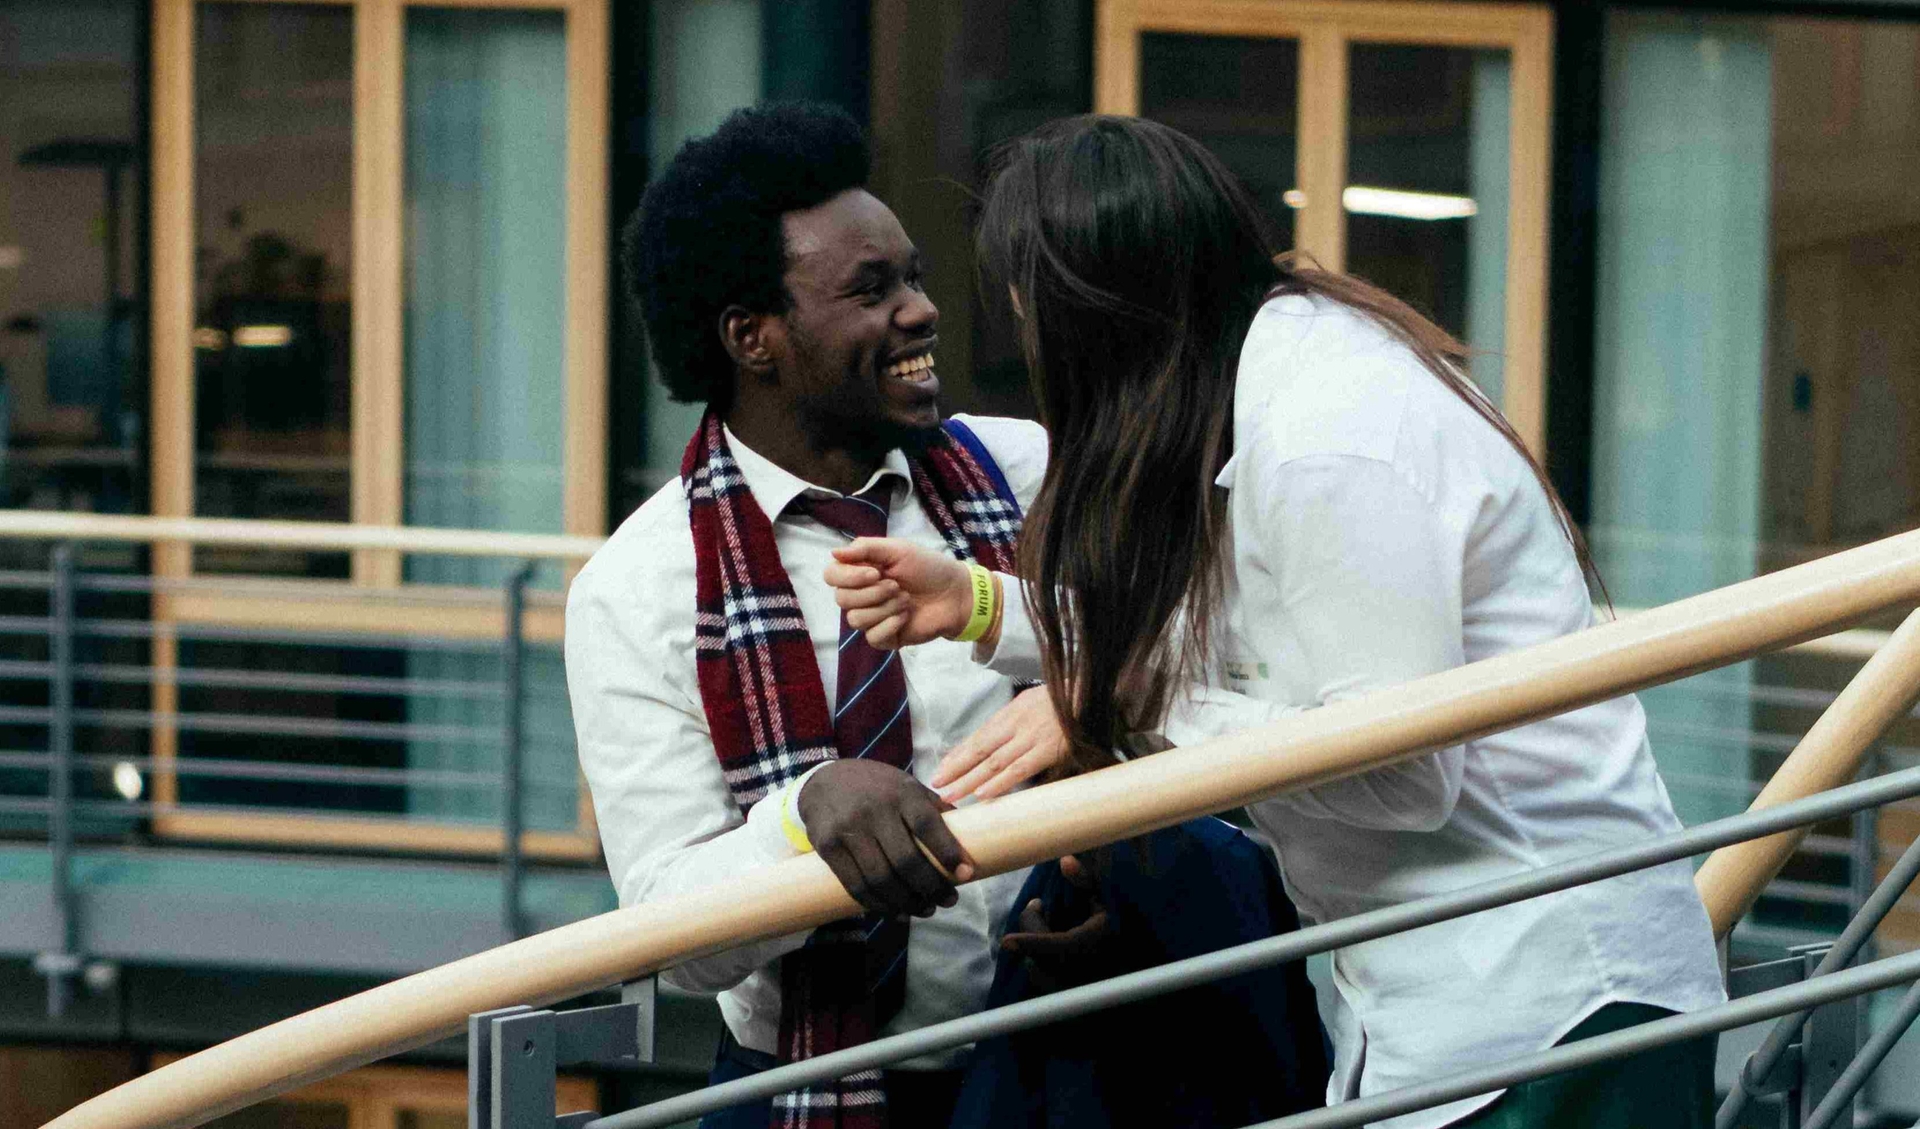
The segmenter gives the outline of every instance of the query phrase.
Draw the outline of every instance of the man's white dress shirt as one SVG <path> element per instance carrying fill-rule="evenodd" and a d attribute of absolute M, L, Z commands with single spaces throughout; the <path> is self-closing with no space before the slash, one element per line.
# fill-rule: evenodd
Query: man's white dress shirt
<path fill-rule="evenodd" d="M 723 779 L 700 698 L 694 652 L 695 560 L 685 493 L 677 480 L 661 489 L 627 519 L 577 576 L 569 593 L 565 637 L 566 665 L 579 753 L 594 802 L 606 860 L 623 906 L 690 892 L 796 854 L 779 828 L 780 791 L 759 802 L 744 819 Z M 977 1012 L 983 1007 L 993 974 L 998 931 L 1026 873 L 1015 872 L 960 887 L 958 905 L 911 924 L 906 1005 L 880 1033 L 890 1034 Z M 727 440 L 757 504 L 774 522 L 774 539 L 807 623 L 830 706 L 836 682 L 839 611 L 822 573 L 846 537 L 804 515 L 785 515 L 787 503 L 813 487 L 754 452 L 728 431 Z M 912 727 L 914 776 L 929 780 L 942 754 L 1011 700 L 1011 680 L 971 662 L 971 645 L 942 641 L 901 651 Z M 661 974 L 669 985 L 718 994 L 723 1017 L 741 1046 L 775 1054 L 780 1016 L 779 957 L 804 943 L 804 932 L 692 961 Z M 992 454 L 1024 510 L 1045 473 L 1045 431 L 1028 421 L 962 416 Z M 915 493 L 904 456 L 895 450 L 875 475 L 897 475 L 888 534 L 943 553 L 948 552 Z M 958 1057 L 954 1052 L 901 1065 L 944 1068 Z"/>
<path fill-rule="evenodd" d="M 1590 597 L 1573 551 L 1529 466 L 1496 431 L 1375 322 L 1326 300 L 1286 296 L 1261 309 L 1244 344 L 1235 393 L 1234 451 L 1217 482 L 1230 490 L 1231 577 L 1211 683 L 1177 706 L 1163 734 L 1174 745 L 1190 744 L 1583 629 L 1592 621 Z M 1709 925 L 1684 861 L 1354 946 L 1334 953 L 1336 1063 L 1328 1100 L 1372 1095 L 1548 1047 L 1607 1002 L 1636 1002 L 1689 1012 L 1725 999 Z M 1317 923 L 1453 890 L 1679 829 L 1650 752 L 1641 707 L 1630 695 L 1373 772 L 1259 803 L 1249 813 L 1275 844 L 1289 891 L 1305 919 Z M 1031 626 L 1012 622 L 1023 605 L 1014 599 L 992 667 L 1022 677 L 1037 671 Z M 1425 1129 L 1455 1121 L 1494 1100 L 1488 1095 L 1382 1122 L 1397 1129 Z"/>

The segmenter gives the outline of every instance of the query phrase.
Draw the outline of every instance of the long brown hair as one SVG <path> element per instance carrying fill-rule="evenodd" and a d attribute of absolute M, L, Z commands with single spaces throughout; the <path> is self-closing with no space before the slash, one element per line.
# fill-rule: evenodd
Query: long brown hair
<path fill-rule="evenodd" d="M 1213 483 L 1232 450 L 1233 393 L 1242 343 L 1261 304 L 1281 294 L 1316 295 L 1358 310 L 1400 338 L 1426 367 L 1492 426 L 1528 461 L 1587 570 L 1591 559 L 1560 498 L 1510 425 L 1466 379 L 1468 348 L 1400 300 L 1359 279 L 1304 266 L 1291 256 L 1276 256 L 1268 223 L 1233 174 L 1203 146 L 1172 128 L 1142 119 L 1089 115 L 1053 122 L 1000 150 L 978 225 L 979 262 L 989 286 L 1010 286 L 1017 304 L 1019 337 L 1051 448 L 1048 470 L 1022 532 L 1022 569 L 1051 697 L 1072 741 L 1071 771 L 1103 766 L 1128 734 L 1158 728 L 1182 683 L 1200 680 L 1224 597 L 1228 556 L 1226 493 Z"/>

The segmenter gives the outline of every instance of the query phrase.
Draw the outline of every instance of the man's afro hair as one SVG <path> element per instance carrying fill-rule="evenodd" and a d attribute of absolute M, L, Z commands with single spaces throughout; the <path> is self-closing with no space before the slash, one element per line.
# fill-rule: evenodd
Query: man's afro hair
<path fill-rule="evenodd" d="M 867 182 L 871 154 L 863 130 L 845 111 L 820 102 L 776 102 L 734 111 L 712 135 L 687 141 L 646 193 L 624 230 L 622 262 L 629 297 L 638 304 L 663 383 L 674 400 L 710 404 L 724 413 L 732 393 L 733 365 L 718 336 L 719 315 L 731 304 L 762 313 L 784 313 L 791 301 L 783 282 L 788 261 L 781 219 L 785 213 L 814 207 Z"/>

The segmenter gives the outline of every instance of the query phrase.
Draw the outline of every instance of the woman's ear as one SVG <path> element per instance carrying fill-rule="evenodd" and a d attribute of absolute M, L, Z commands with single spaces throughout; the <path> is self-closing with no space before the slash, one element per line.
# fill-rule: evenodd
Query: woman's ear
<path fill-rule="evenodd" d="M 774 315 L 750 312 L 737 304 L 726 308 L 720 315 L 718 330 L 723 345 L 737 369 L 758 376 L 770 374 L 774 367 L 774 352 L 779 334 L 779 318 Z"/>

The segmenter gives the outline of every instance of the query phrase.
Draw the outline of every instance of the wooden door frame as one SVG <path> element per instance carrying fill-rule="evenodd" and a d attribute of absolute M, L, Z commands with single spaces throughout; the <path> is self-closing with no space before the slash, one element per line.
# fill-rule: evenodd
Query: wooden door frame
<path fill-rule="evenodd" d="M 350 512 L 354 524 L 399 527 L 404 519 L 404 32 L 407 7 L 559 11 L 566 21 L 566 86 L 562 516 L 564 533 L 591 536 L 606 532 L 609 86 L 608 0 L 316 0 L 352 8 L 354 20 Z M 399 549 L 355 549 L 350 580 L 301 583 L 299 598 L 274 599 L 246 593 L 157 591 L 153 601 L 153 729 L 155 828 L 158 835 L 350 847 L 388 846 L 485 854 L 500 850 L 500 830 L 426 823 L 397 830 L 391 821 L 163 812 L 178 799 L 177 778 L 168 765 L 178 754 L 175 626 L 187 624 L 457 637 L 498 629 L 499 612 L 452 616 L 421 606 L 400 611 L 375 597 L 405 590 Z M 280 2 L 275 0 L 151 0 L 151 509 L 157 517 L 194 517 L 195 382 L 195 15 L 200 4 Z M 591 858 L 599 845 L 583 781 L 574 831 L 526 834 L 526 850 L 546 856 Z M 156 544 L 151 562 L 156 581 L 189 581 L 194 572 L 188 543 Z M 529 638 L 558 638 L 559 615 L 536 611 L 528 617 Z"/>
<path fill-rule="evenodd" d="M 1306 199 L 1296 218 L 1297 247 L 1331 270 L 1345 269 L 1345 213 L 1338 203 L 1346 178 L 1348 121 L 1347 58 L 1351 43 L 1398 43 L 1508 50 L 1511 60 L 1512 111 L 1509 138 L 1509 184 L 1503 412 L 1537 459 L 1545 457 L 1546 415 L 1547 281 L 1551 155 L 1553 13 L 1547 5 L 1366 0 L 1097 0 L 1094 69 L 1096 111 L 1133 116 L 1139 113 L 1140 36 L 1144 32 L 1296 39 L 1300 44 L 1300 85 L 1296 179 Z"/>

